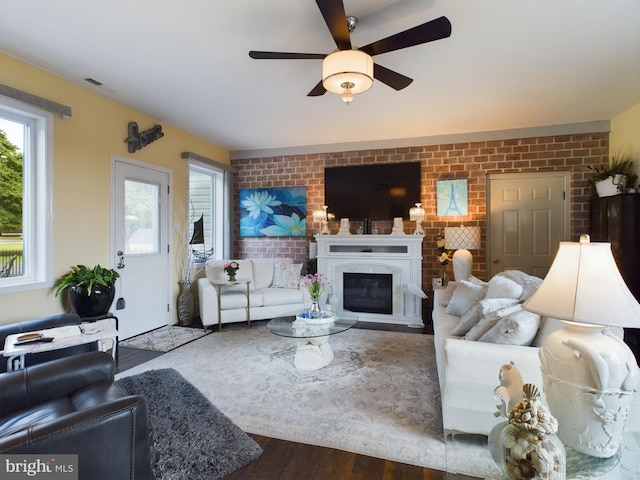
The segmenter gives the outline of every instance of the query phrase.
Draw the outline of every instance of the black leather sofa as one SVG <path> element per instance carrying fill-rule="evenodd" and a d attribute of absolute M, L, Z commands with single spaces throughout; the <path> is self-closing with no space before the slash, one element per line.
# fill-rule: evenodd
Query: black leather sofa
<path fill-rule="evenodd" d="M 152 480 L 153 475 L 150 463 L 150 442 L 146 400 L 141 396 L 130 396 L 114 383 L 115 365 L 111 356 L 104 352 L 90 352 L 54 360 L 15 371 L 0 373 L 0 454 L 77 454 L 79 480 Z"/>
<path fill-rule="evenodd" d="M 4 348 L 5 340 L 8 335 L 19 333 L 23 333 L 52 328 L 73 325 L 80 325 L 83 320 L 79 315 L 68 313 L 51 316 L 4 325 L 0 325 L 0 349 Z M 97 351 L 99 346 L 95 343 L 70 347 L 63 349 L 33 354 L 25 355 L 25 364 L 28 366 L 75 354 L 84 353 L 91 351 Z M 7 371 L 6 358 L 2 357 L 0 364 L 0 373 Z"/>

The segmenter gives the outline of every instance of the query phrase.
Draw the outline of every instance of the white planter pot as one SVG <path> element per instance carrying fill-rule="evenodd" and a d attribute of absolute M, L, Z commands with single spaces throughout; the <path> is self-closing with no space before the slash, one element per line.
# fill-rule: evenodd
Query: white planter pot
<path fill-rule="evenodd" d="M 627 177 L 620 174 L 616 175 L 600 181 L 596 183 L 596 190 L 599 197 L 604 197 L 616 195 L 619 193 L 619 186 L 625 187 L 626 185 Z"/>

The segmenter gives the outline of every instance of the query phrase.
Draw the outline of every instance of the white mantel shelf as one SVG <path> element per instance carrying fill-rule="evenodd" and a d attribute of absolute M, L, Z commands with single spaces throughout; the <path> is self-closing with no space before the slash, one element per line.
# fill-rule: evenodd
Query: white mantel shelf
<path fill-rule="evenodd" d="M 332 282 L 333 290 L 338 296 L 342 306 L 342 276 L 344 272 L 367 273 L 382 273 L 393 274 L 393 314 L 382 314 L 363 312 L 358 314 L 361 321 L 409 325 L 417 327 L 424 326 L 422 319 L 422 299 L 414 293 L 421 288 L 422 278 L 422 244 L 424 237 L 420 235 L 316 235 L 318 272 L 324 274 Z"/>

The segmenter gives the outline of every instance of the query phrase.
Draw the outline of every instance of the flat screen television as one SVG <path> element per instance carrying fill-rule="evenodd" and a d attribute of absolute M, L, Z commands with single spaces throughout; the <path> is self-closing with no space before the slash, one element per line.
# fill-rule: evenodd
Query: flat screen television
<path fill-rule="evenodd" d="M 347 218 L 354 220 L 370 219 L 375 220 L 392 220 L 396 217 L 401 217 L 405 220 L 409 220 L 409 209 L 421 200 L 421 173 L 420 162 L 399 163 L 349 166 L 343 167 L 325 167 L 325 203 L 328 207 L 328 212 L 334 214 L 336 219 Z"/>

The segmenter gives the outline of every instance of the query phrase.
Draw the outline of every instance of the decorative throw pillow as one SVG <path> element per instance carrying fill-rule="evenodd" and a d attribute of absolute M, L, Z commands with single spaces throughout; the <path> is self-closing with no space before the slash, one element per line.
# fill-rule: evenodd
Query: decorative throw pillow
<path fill-rule="evenodd" d="M 485 316 L 489 314 L 503 309 L 504 308 L 513 306 L 519 303 L 518 299 L 508 298 L 486 298 L 479 300 L 482 308 L 482 316 Z"/>
<path fill-rule="evenodd" d="M 517 345 L 530 345 L 534 339 L 538 330 L 542 316 L 520 309 L 507 316 L 503 317 L 492 327 L 477 340 L 480 341 L 500 344 Z"/>
<path fill-rule="evenodd" d="M 498 274 L 490 279 L 486 293 L 485 298 L 511 298 L 520 299 L 523 292 L 523 286 L 501 274 Z"/>
<path fill-rule="evenodd" d="M 543 280 L 541 278 L 533 276 L 521 271 L 517 270 L 506 270 L 500 274 L 520 284 L 523 288 L 523 292 L 519 300 L 525 301 L 538 289 L 541 284 Z"/>
<path fill-rule="evenodd" d="M 443 287 L 437 287 L 439 291 L 439 297 L 441 301 L 441 306 L 447 307 L 457 286 L 457 284 L 453 282 L 449 282 L 446 287 L 442 288 Z"/>
<path fill-rule="evenodd" d="M 468 281 L 475 284 L 484 286 L 488 286 L 488 283 L 472 275 L 471 274 L 467 280 Z"/>
<path fill-rule="evenodd" d="M 299 286 L 302 264 L 284 264 L 279 262 L 274 264 L 274 271 L 272 287 L 279 288 L 292 288 L 297 289 Z"/>
<path fill-rule="evenodd" d="M 502 317 L 509 315 L 515 311 L 521 309 L 521 305 L 517 304 L 515 306 L 507 307 L 497 311 L 490 313 L 479 320 L 467 333 L 464 337 L 465 340 L 475 341 L 480 338 L 495 325 L 497 324 Z"/>
<path fill-rule="evenodd" d="M 456 288 L 446 309 L 446 313 L 460 317 L 477 301 L 483 297 L 486 291 L 486 286 L 480 285 L 463 280 Z"/>
<path fill-rule="evenodd" d="M 466 334 L 480 319 L 482 316 L 482 305 L 476 301 L 461 317 L 460 319 L 452 329 L 451 331 L 451 335 L 462 336 Z"/>

